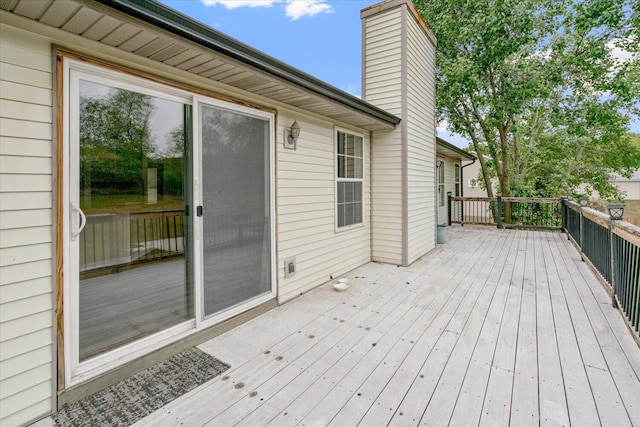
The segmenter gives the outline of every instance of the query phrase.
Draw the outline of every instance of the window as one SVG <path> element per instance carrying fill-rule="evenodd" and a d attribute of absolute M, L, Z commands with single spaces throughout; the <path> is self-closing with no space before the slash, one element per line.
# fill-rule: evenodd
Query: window
<path fill-rule="evenodd" d="M 336 221 L 338 228 L 361 224 L 363 219 L 363 137 L 338 130 L 336 131 L 336 149 L 337 173 L 336 186 L 337 190 Z"/>
<path fill-rule="evenodd" d="M 454 166 L 454 172 L 455 192 L 455 196 L 457 197 L 461 196 L 461 168 L 459 163 L 455 163 Z"/>

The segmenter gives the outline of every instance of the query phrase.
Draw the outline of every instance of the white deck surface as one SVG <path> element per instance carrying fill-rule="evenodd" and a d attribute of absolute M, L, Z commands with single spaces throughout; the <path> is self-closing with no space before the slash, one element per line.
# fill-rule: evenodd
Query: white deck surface
<path fill-rule="evenodd" d="M 327 284 L 204 344 L 199 347 L 232 366 L 227 372 L 176 400 L 136 424 L 140 426 L 266 426 L 352 426 L 421 425 L 436 426 L 509 425 L 640 426 L 640 350 L 604 290 L 563 234 L 506 230 L 449 227 L 446 243 L 408 268 L 372 263 L 349 273 L 350 287 L 346 292 L 337 292 Z"/>

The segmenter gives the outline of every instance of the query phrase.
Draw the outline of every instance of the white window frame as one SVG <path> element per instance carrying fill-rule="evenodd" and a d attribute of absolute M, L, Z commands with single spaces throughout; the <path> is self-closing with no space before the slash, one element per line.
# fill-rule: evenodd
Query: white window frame
<path fill-rule="evenodd" d="M 202 217 L 195 216 L 194 237 L 196 249 L 194 256 L 194 277 L 196 301 L 194 301 L 196 312 L 196 325 L 198 329 L 207 328 L 239 314 L 251 308 L 277 297 L 276 286 L 277 278 L 275 220 L 275 195 L 274 128 L 275 118 L 274 114 L 248 107 L 193 94 L 193 151 L 195 164 L 193 168 L 193 174 L 195 178 L 193 193 L 195 200 L 193 206 L 203 205 L 204 195 L 204 186 L 200 184 L 203 180 L 202 149 L 202 130 L 200 120 L 200 107 L 205 106 L 219 108 L 249 116 L 269 120 L 269 155 L 270 175 L 269 179 L 270 191 L 270 215 L 271 287 L 270 292 L 259 295 L 219 312 L 206 316 L 204 306 L 204 288 L 200 285 L 203 281 L 204 270 L 203 253 L 204 243 Z"/>
<path fill-rule="evenodd" d="M 71 167 L 78 164 L 78 152 L 74 148 L 79 147 L 78 134 L 79 103 L 71 101 L 79 98 L 79 81 L 82 79 L 191 105 L 193 109 L 193 171 L 194 177 L 191 206 L 198 206 L 202 200 L 201 189 L 200 143 L 196 108 L 199 102 L 214 105 L 244 114 L 267 118 L 270 123 L 269 129 L 270 201 L 271 291 L 267 294 L 260 295 L 205 319 L 202 310 L 202 252 L 197 246 L 201 244 L 202 218 L 193 217 L 194 260 L 194 318 L 169 328 L 80 362 L 79 357 L 79 287 L 77 281 L 77 264 L 79 255 L 69 239 L 68 221 L 64 221 L 63 242 L 63 331 L 65 378 L 65 389 L 74 386 L 200 331 L 276 297 L 277 293 L 277 254 L 275 250 L 276 245 L 274 140 L 275 114 L 235 103 L 207 97 L 179 88 L 87 62 L 64 58 L 63 67 L 63 153 L 62 157 L 63 177 L 62 187 L 63 218 L 70 218 L 70 201 L 77 198 L 79 189 L 74 187 L 77 182 Z"/>
<path fill-rule="evenodd" d="M 365 196 L 366 192 L 365 187 L 365 178 L 366 174 L 365 163 L 365 139 L 363 134 L 346 128 L 334 127 L 334 137 L 333 141 L 334 149 L 334 163 L 335 167 L 334 178 L 335 180 L 334 185 L 335 197 L 334 210 L 335 232 L 341 232 L 365 226 Z M 338 175 L 338 155 L 338 136 L 340 132 L 362 138 L 362 178 L 340 178 Z M 361 183 L 362 192 L 361 196 L 362 204 L 361 222 L 347 225 L 339 226 L 338 219 L 338 184 L 342 182 L 357 182 Z"/>
<path fill-rule="evenodd" d="M 461 169 L 461 165 L 459 162 L 455 162 L 454 165 L 454 196 L 459 197 L 461 196 L 462 187 L 461 186 L 461 177 L 462 173 Z M 456 170 L 457 172 L 457 177 L 456 174 Z"/>

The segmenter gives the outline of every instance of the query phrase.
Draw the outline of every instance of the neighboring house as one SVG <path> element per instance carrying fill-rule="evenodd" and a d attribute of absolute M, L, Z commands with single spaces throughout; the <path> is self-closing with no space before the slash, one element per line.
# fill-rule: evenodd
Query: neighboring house
<path fill-rule="evenodd" d="M 640 200 L 640 169 L 637 169 L 634 173 L 630 178 L 625 178 L 617 174 L 613 174 L 609 182 L 614 185 L 618 187 L 621 191 L 625 193 L 627 200 Z"/>
<path fill-rule="evenodd" d="M 482 180 L 482 176 L 480 162 L 476 162 L 465 169 L 464 195 L 467 197 L 487 197 L 487 192 L 483 185 L 481 185 Z M 494 197 L 498 190 L 498 178 L 491 178 Z M 485 161 L 491 161 L 491 157 L 485 156 Z M 470 152 L 475 156 L 476 156 L 476 152 Z"/>
<path fill-rule="evenodd" d="M 625 200 L 640 200 L 640 169 L 635 171 L 631 177 L 626 178 L 616 173 L 612 173 L 608 182 L 617 187 L 622 192 L 624 192 Z M 594 190 L 590 195 L 591 198 L 596 199 L 601 198 L 598 192 Z M 581 185 L 576 192 L 581 193 L 586 193 L 586 185 Z"/>
<path fill-rule="evenodd" d="M 363 100 L 350 95 L 155 2 L 144 0 L 92 0 L 46 1 L 14 0 L 0 2 L 1 119 L 0 172 L 0 424 L 8 426 L 28 423 L 189 346 L 194 346 L 371 260 L 407 266 L 433 249 L 436 242 L 435 39 L 410 0 L 387 1 L 363 10 Z"/>
<path fill-rule="evenodd" d="M 446 224 L 448 221 L 448 214 L 447 193 L 451 193 L 454 196 L 468 196 L 464 187 L 466 176 L 466 170 L 474 165 L 476 161 L 476 157 L 438 137 L 436 141 L 437 165 L 437 185 L 436 192 L 438 209 L 437 220 L 438 224 Z"/>

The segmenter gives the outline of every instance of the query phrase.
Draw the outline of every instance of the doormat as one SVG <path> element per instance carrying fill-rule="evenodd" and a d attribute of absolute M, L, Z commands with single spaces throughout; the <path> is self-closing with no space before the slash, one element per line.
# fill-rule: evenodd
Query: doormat
<path fill-rule="evenodd" d="M 95 394 L 68 405 L 52 416 L 57 426 L 129 426 L 175 399 L 227 370 L 229 366 L 195 347 L 184 351 L 115 384 Z"/>

